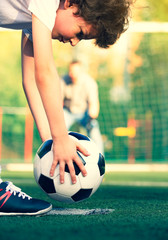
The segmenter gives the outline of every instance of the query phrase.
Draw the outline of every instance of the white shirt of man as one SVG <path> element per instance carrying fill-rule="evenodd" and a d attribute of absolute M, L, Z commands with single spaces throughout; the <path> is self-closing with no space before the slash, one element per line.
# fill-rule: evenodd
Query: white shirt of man
<path fill-rule="evenodd" d="M 99 101 L 98 92 L 98 87 L 96 81 L 91 77 L 87 74 L 82 74 L 78 79 L 77 83 L 72 83 L 71 79 L 70 79 L 69 75 L 64 76 L 61 81 L 62 85 L 62 96 L 64 104 L 64 107 L 74 114 L 83 113 L 88 109 L 88 105 L 92 103 L 92 104 L 96 105 L 97 101 Z"/>

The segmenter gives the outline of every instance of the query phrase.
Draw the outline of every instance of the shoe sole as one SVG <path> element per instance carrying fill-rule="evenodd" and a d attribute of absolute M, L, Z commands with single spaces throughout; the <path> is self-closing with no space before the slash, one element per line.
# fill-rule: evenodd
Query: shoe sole
<path fill-rule="evenodd" d="M 0 212 L 0 216 L 35 216 L 44 214 L 48 212 L 52 209 L 52 205 L 48 208 L 44 209 L 37 212 L 31 213 L 11 213 L 13 212 L 8 213 L 4 212 Z"/>

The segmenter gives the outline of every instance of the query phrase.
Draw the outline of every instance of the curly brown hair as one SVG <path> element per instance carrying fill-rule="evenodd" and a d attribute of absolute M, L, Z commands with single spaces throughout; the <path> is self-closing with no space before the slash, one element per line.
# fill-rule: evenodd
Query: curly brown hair
<path fill-rule="evenodd" d="M 78 7 L 78 11 L 76 14 L 84 18 L 84 20 L 90 24 L 92 24 L 97 31 L 97 35 L 96 39 L 95 44 L 103 48 L 107 48 L 111 45 L 113 45 L 123 32 L 127 29 L 129 21 L 131 10 L 130 12 L 131 5 L 133 0 L 70 0 L 70 5 L 76 4 Z"/>

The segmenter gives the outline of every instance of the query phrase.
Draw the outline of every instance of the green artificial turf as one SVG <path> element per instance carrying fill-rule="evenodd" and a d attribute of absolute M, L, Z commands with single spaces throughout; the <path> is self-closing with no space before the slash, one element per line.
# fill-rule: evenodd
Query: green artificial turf
<path fill-rule="evenodd" d="M 127 240 L 131 239 L 140 240 L 168 240 L 168 187 L 150 186 L 150 183 L 157 182 L 157 184 L 164 182 L 168 182 L 168 173 L 116 173 L 106 174 L 105 178 L 102 184 L 95 194 L 89 199 L 79 203 L 67 205 L 50 199 L 50 198 L 41 191 L 34 181 L 32 173 L 11 173 L 3 172 L 3 178 L 12 180 L 15 183 L 22 188 L 22 190 L 34 197 L 40 198 L 51 202 L 54 208 L 60 207 L 65 208 L 79 208 L 84 209 L 103 208 L 115 209 L 115 211 L 106 215 L 92 215 L 84 216 L 76 215 L 70 216 L 46 215 L 35 217 L 26 216 L 18 217 L 0 217 L 0 240 L 16 240 L 14 239 L 21 240 L 22 239 L 27 240 L 60 239 L 77 240 L 92 239 L 99 240 L 103 239 L 118 240 Z M 133 186 L 135 181 L 148 182 L 148 186 Z M 125 186 L 121 186 L 119 182 L 125 182 Z"/>

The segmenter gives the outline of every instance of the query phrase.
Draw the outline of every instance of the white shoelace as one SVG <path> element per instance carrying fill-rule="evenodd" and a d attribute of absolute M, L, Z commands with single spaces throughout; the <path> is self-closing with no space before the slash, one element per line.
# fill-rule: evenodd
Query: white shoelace
<path fill-rule="evenodd" d="M 6 191 L 10 191 L 11 194 L 12 192 L 15 196 L 18 192 L 19 193 L 18 196 L 18 197 L 22 197 L 24 199 L 27 197 L 29 201 L 31 198 L 31 197 L 25 193 L 21 191 L 21 189 L 17 187 L 11 182 L 7 182 L 8 184 L 6 188 Z"/>

